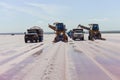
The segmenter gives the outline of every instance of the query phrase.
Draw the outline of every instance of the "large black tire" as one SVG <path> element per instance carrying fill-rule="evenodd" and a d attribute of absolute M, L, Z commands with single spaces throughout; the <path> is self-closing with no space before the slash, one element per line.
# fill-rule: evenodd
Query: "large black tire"
<path fill-rule="evenodd" d="M 83 36 L 81 40 L 84 40 L 84 38 Z"/>
<path fill-rule="evenodd" d="M 43 40 L 43 36 L 39 37 L 39 42 L 42 42 Z"/>
<path fill-rule="evenodd" d="M 37 44 L 37 39 L 35 41 Z"/>
<path fill-rule="evenodd" d="M 60 40 L 58 36 L 56 36 L 54 40 L 54 42 L 59 42 Z"/>
<path fill-rule="evenodd" d="M 88 40 L 91 40 L 90 36 L 88 36 Z"/>
<path fill-rule="evenodd" d="M 68 37 L 66 37 L 65 42 L 68 42 Z"/>
<path fill-rule="evenodd" d="M 75 40 L 77 39 L 73 37 L 73 40 Z"/>
<path fill-rule="evenodd" d="M 94 38 L 93 37 L 89 35 L 88 38 L 88 40 L 94 41 Z"/>
<path fill-rule="evenodd" d="M 53 42 L 57 42 L 57 38 L 56 36 Z"/>
<path fill-rule="evenodd" d="M 27 43 L 27 39 L 25 39 L 25 43 Z"/>
<path fill-rule="evenodd" d="M 98 35 L 98 39 L 101 39 L 101 33 L 99 31 Z"/>
<path fill-rule="evenodd" d="M 66 40 L 63 36 L 59 37 L 61 36 L 56 36 L 54 42 L 59 42 L 60 41 L 67 42 L 67 38 Z"/>

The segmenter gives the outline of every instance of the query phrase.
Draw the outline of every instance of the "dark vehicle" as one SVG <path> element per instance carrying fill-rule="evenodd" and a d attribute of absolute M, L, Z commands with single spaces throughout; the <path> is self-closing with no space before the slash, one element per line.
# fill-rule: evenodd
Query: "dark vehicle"
<path fill-rule="evenodd" d="M 43 40 L 43 29 L 39 28 L 41 27 L 35 26 L 29 29 L 27 29 L 27 33 L 25 33 L 24 39 L 26 44 L 29 40 L 29 42 L 42 42 Z"/>
<path fill-rule="evenodd" d="M 13 33 L 10 35 L 14 36 L 16 34 Z"/>

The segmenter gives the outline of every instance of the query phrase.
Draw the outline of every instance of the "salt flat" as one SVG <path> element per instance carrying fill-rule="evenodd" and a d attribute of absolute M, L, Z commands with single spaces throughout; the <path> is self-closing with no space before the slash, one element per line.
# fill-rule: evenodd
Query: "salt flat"
<path fill-rule="evenodd" d="M 107 39 L 106 41 L 99 40 L 91 41 L 87 40 L 87 33 L 85 36 L 85 41 L 74 41 L 70 39 L 68 43 L 61 42 L 55 43 L 52 42 L 54 38 L 55 35 L 51 34 L 47 35 L 44 35 L 44 41 L 40 43 L 24 43 L 24 35 L 13 35 L 15 36 L 7 35 L 0 35 L 0 80 L 120 80 L 120 34 L 103 34 L 103 37 Z"/>

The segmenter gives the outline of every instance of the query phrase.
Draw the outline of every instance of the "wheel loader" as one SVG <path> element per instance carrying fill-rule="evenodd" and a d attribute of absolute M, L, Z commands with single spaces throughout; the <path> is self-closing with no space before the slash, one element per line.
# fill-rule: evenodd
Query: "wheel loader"
<path fill-rule="evenodd" d="M 84 29 L 88 30 L 89 32 L 88 40 L 90 40 L 94 41 L 95 39 L 106 40 L 106 39 L 101 37 L 101 32 L 99 30 L 99 25 L 97 24 L 89 24 L 90 27 L 87 27 L 79 24 L 78 26 L 79 26 Z"/>
<path fill-rule="evenodd" d="M 56 22 L 54 23 L 52 24 L 54 25 L 48 25 L 48 27 L 55 31 L 56 37 L 55 37 L 53 42 L 60 42 L 58 41 L 68 42 L 68 38 L 66 34 L 66 28 L 64 24 L 62 23 Z"/>

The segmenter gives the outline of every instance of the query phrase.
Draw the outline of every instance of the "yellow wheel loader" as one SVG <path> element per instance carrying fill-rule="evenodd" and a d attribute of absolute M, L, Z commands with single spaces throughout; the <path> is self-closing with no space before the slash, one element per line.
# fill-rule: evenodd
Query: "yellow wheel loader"
<path fill-rule="evenodd" d="M 57 23 L 59 22 L 55 23 L 54 22 L 54 26 L 52 25 L 48 25 L 48 27 L 55 31 L 56 37 L 55 37 L 53 42 L 60 42 L 58 41 L 68 42 L 68 38 L 66 34 L 66 28 L 64 24 L 62 23 Z"/>
<path fill-rule="evenodd" d="M 88 30 L 89 32 L 88 40 L 92 40 L 92 41 L 96 39 L 105 40 L 107 39 L 101 37 L 101 32 L 99 30 L 99 25 L 97 24 L 89 24 L 90 27 L 88 27 L 81 25 L 77 25 L 84 29 Z"/>

